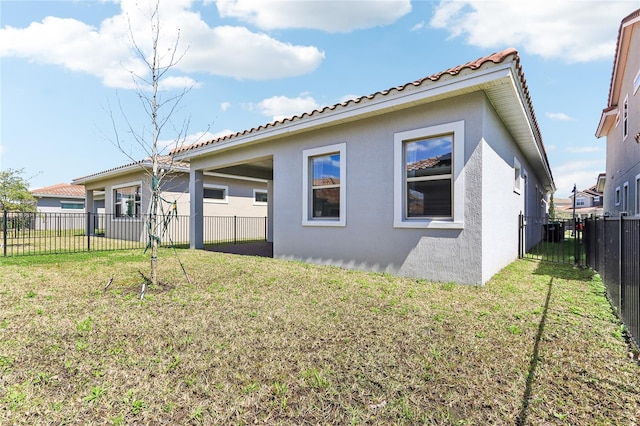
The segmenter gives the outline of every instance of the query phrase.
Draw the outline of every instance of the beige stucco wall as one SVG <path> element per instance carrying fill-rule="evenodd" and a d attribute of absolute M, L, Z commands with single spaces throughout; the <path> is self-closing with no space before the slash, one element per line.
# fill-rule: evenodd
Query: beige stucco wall
<path fill-rule="evenodd" d="M 150 211 L 150 179 L 141 170 L 85 184 L 86 190 L 105 190 L 105 210 L 107 217 L 99 224 L 104 227 L 106 237 L 130 240 L 146 240 L 145 225 L 143 219 L 125 218 L 114 218 L 114 190 L 123 185 L 141 185 L 141 211 L 143 215 Z M 210 217 L 251 217 L 264 218 L 267 214 L 267 205 L 254 202 L 254 190 L 267 191 L 267 183 L 262 181 L 230 178 L 215 176 L 205 176 L 205 185 L 211 185 L 225 188 L 227 192 L 227 200 L 205 201 L 204 215 Z M 176 202 L 177 214 L 182 218 L 172 223 L 172 234 L 183 242 L 187 241 L 189 233 L 189 223 L 188 219 L 190 198 L 189 189 L 189 177 L 187 173 L 183 173 L 165 177 L 162 182 L 162 207 L 168 215 L 172 207 L 171 202 Z M 233 239 L 233 230 L 225 229 L 220 231 L 210 230 L 205 240 Z M 264 226 L 262 222 L 254 226 Z M 210 225 L 214 225 L 213 218 Z"/>

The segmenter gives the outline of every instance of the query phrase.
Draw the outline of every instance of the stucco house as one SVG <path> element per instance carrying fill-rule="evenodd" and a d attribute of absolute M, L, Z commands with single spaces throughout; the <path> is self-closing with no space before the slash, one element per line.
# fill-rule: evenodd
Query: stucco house
<path fill-rule="evenodd" d="M 191 247 L 202 248 L 203 193 L 206 174 L 211 172 L 267 179 L 270 238 L 273 244 L 274 257 L 460 283 L 481 284 L 518 256 L 519 213 L 540 217 L 545 215 L 549 194 L 556 190 L 517 51 L 508 49 L 393 88 L 216 139 L 191 145 L 177 152 L 177 158 L 190 163 L 190 187 Z M 527 222 L 527 247 L 537 243 L 542 236 L 541 223 Z"/>
<path fill-rule="evenodd" d="M 575 212 L 576 217 L 582 218 L 591 217 L 592 215 L 601 216 L 603 213 L 603 192 L 599 191 L 597 183 L 588 188 L 578 191 L 569 197 L 570 203 L 563 211 L 568 212 L 572 214 Z M 573 205 L 574 197 L 575 199 L 575 211 Z M 605 175 L 600 173 L 599 177 Z M 560 211 L 562 210 L 558 209 L 556 210 Z"/>
<path fill-rule="evenodd" d="M 101 230 L 108 237 L 123 239 L 146 239 L 144 216 L 150 211 L 151 189 L 150 172 L 152 165 L 150 158 L 74 179 L 73 183 L 83 188 L 86 212 L 96 212 L 96 202 L 104 205 L 104 215 L 96 216 L 98 222 L 92 226 Z M 218 217 L 267 217 L 267 187 L 266 180 L 242 176 L 227 175 L 219 173 L 207 173 L 203 182 L 201 197 L 204 206 L 202 211 L 205 216 Z M 161 181 L 162 210 L 166 213 L 186 217 L 189 213 L 189 206 L 191 198 L 189 191 L 189 167 L 187 163 L 172 160 L 170 156 L 159 156 L 161 170 L 166 168 L 167 174 Z M 177 230 L 185 241 L 188 237 L 188 220 L 184 220 L 184 229 Z M 209 240 L 217 239 L 213 235 L 209 235 Z M 96 229 L 88 229 L 92 235 Z"/>
<path fill-rule="evenodd" d="M 38 212 L 45 213 L 75 213 L 84 211 L 84 207 L 85 191 L 83 185 L 78 185 L 63 183 L 53 185 L 32 190 L 30 192 L 36 200 L 36 207 Z"/>
<path fill-rule="evenodd" d="M 640 8 L 623 19 L 620 24 L 607 105 L 602 112 L 596 133 L 597 138 L 606 137 L 606 178 L 604 182 L 604 202 L 603 209 L 605 215 L 617 216 L 621 214 L 640 215 Z"/>

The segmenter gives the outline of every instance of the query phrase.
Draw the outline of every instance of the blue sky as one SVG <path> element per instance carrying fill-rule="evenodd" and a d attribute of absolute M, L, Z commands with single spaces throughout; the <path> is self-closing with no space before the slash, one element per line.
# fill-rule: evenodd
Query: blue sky
<path fill-rule="evenodd" d="M 614 1 L 583 1 L 543 0 L 527 2 L 509 0 L 485 1 L 213 1 L 165 0 L 161 3 L 162 49 L 180 33 L 179 50 L 185 54 L 164 83 L 168 96 L 186 85 L 190 87 L 160 139 L 171 140 L 187 121 L 187 142 L 255 127 L 277 119 L 397 86 L 512 46 L 519 52 L 557 187 L 556 197 L 567 197 L 575 182 L 580 190 L 595 184 L 598 173 L 605 170 L 605 141 L 594 138 L 601 111 L 606 106 L 618 28 L 622 18 L 640 7 L 640 0 Z M 129 134 L 127 122 L 141 134 L 149 128 L 149 121 L 131 84 L 131 71 L 144 77 L 145 69 L 131 50 L 128 27 L 143 50 L 146 46 L 147 0 L 97 1 L 0 1 L 0 170 L 23 168 L 32 188 L 57 184 L 146 157 Z M 115 146 L 115 129 L 123 142 L 125 154 Z"/>

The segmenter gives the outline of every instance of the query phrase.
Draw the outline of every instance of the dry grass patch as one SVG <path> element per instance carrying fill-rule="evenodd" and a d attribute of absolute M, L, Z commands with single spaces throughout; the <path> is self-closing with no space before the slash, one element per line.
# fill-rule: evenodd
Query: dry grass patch
<path fill-rule="evenodd" d="M 87 254 L 0 261 L 0 424 L 56 424 L 82 422 L 110 424 L 547 424 L 633 424 L 640 416 L 640 368 L 626 357 L 627 344 L 603 294 L 602 283 L 588 271 L 528 261 L 516 261 L 482 288 L 438 283 L 277 260 L 197 251 L 179 251 L 193 284 L 187 283 L 176 260 L 165 250 L 160 263 L 162 286 L 149 289 L 144 303 L 137 297 L 148 260 L 138 252 Z M 111 277 L 114 283 L 102 291 Z"/>

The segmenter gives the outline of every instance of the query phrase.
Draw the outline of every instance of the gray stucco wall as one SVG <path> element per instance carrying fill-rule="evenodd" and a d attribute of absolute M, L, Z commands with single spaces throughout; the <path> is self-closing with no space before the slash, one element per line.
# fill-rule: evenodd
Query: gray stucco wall
<path fill-rule="evenodd" d="M 483 261 L 483 281 L 487 280 L 494 274 L 517 258 L 518 252 L 519 215 L 520 211 L 528 217 L 525 235 L 525 245 L 528 249 L 539 242 L 540 228 L 545 219 L 545 210 L 541 204 L 541 198 L 539 178 L 505 128 L 489 102 L 486 102 L 484 113 L 482 149 L 482 222 L 484 231 L 482 243 Z M 522 180 L 520 190 L 515 190 L 515 159 L 520 163 Z"/>
<path fill-rule="evenodd" d="M 603 209 L 605 214 L 617 217 L 623 210 L 623 203 L 616 205 L 615 200 L 616 188 L 620 188 L 621 196 L 624 189 L 624 184 L 628 183 L 628 190 L 627 211 L 629 215 L 636 215 L 636 178 L 640 173 L 640 146 L 633 138 L 640 130 L 640 89 L 634 93 L 633 81 L 640 71 L 640 42 L 640 24 L 636 24 L 632 36 L 627 63 L 622 80 L 620 97 L 617 101 L 620 112 L 620 121 L 617 126 L 614 125 L 607 136 L 606 171 L 606 178 Z M 623 130 L 622 115 L 623 103 L 626 96 L 628 96 L 628 114 L 629 136 L 623 140 Z"/>
<path fill-rule="evenodd" d="M 385 116 L 319 131 L 281 144 L 274 158 L 274 184 L 276 197 L 274 208 L 274 255 L 279 257 L 367 270 L 380 271 L 441 281 L 452 281 L 476 284 L 482 282 L 481 227 L 479 210 L 480 180 L 470 178 L 481 170 L 481 158 L 475 149 L 481 137 L 482 106 L 484 99 L 480 94 L 387 114 Z M 394 201 L 393 174 L 393 133 L 451 122 L 465 120 L 465 166 L 466 170 L 465 223 L 464 229 L 394 229 L 393 205 Z M 347 177 L 346 226 L 333 228 L 302 226 L 302 150 L 346 141 Z"/>
<path fill-rule="evenodd" d="M 333 126 L 250 146 L 220 150 L 213 155 L 192 159 L 191 167 L 195 170 L 240 163 L 244 160 L 268 156 L 273 158 L 273 240 L 275 257 L 374 271 L 386 272 L 437 281 L 482 284 L 501 268 L 518 256 L 518 214 L 524 207 L 526 194 L 513 194 L 514 175 L 513 162 L 514 154 L 520 158 L 522 168 L 529 171 L 529 185 L 537 185 L 537 179 L 482 92 L 467 95 L 390 113 L 381 116 Z M 394 134 L 464 120 L 464 226 L 460 229 L 394 228 Z M 346 206 L 340 206 L 346 210 L 346 226 L 309 226 L 303 224 L 303 150 L 346 143 Z"/>

